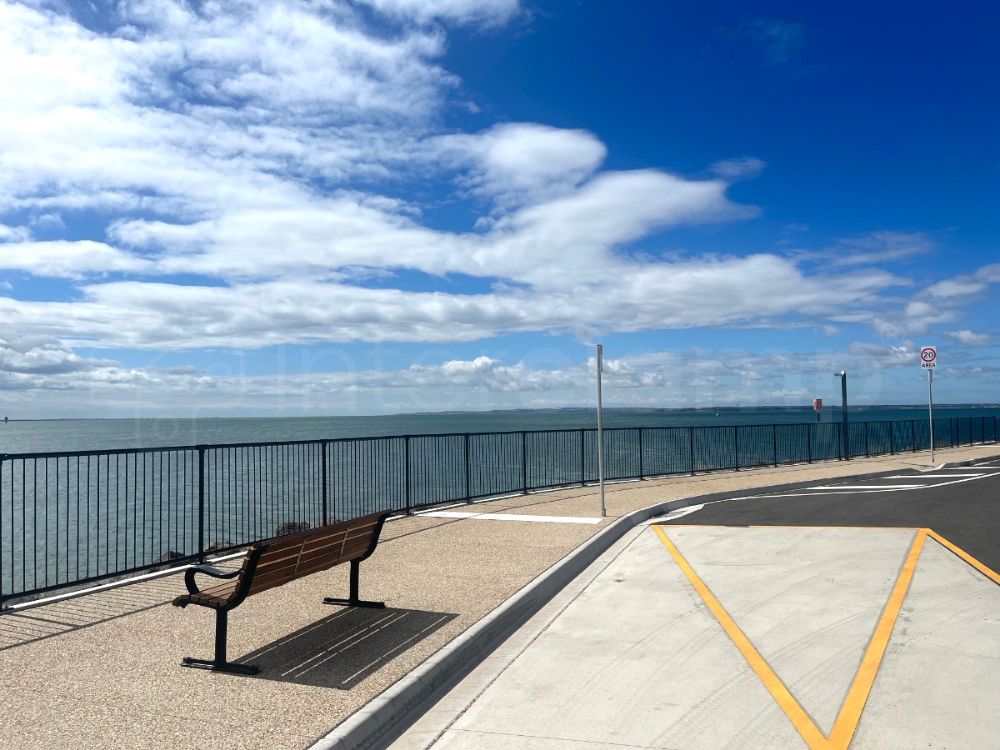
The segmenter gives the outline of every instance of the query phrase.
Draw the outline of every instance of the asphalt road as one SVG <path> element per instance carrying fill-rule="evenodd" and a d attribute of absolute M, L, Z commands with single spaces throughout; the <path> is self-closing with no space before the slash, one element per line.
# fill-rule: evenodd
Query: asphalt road
<path fill-rule="evenodd" d="M 679 525 L 873 527 L 905 527 L 930 528 L 995 571 L 1000 571 L 1000 459 L 969 466 L 920 472 L 906 471 L 875 479 L 826 482 L 768 495 L 752 495 L 706 504 L 702 509 L 668 521 Z"/>

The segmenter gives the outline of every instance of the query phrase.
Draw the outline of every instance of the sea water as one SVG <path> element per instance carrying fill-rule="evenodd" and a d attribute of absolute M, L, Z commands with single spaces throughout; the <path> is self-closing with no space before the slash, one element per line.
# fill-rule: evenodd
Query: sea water
<path fill-rule="evenodd" d="M 0 452 L 5 454 L 269 442 L 405 435 L 596 428 L 596 412 L 592 409 L 568 409 L 409 414 L 378 416 L 256 417 L 251 418 L 38 420 L 0 422 Z M 675 409 L 604 409 L 605 427 L 656 427 L 815 423 L 818 416 L 810 409 L 751 409 L 687 410 Z M 908 407 L 860 407 L 849 410 L 850 421 L 926 420 L 927 407 Z M 1000 413 L 998 405 L 936 406 L 935 417 L 991 417 Z M 842 417 L 840 408 L 828 408 L 819 415 L 823 422 L 839 422 Z"/>

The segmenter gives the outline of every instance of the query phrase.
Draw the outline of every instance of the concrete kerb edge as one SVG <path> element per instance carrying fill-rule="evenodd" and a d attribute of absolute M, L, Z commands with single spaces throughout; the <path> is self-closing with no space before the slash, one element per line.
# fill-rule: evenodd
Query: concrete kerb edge
<path fill-rule="evenodd" d="M 650 518 L 691 504 L 691 497 L 659 504 L 622 516 L 551 567 L 397 683 L 347 719 L 326 736 L 311 746 L 308 750 L 357 750 L 371 745 L 393 729 L 401 729 L 410 723 L 407 719 L 418 717 L 418 708 L 470 671 L 602 554 L 634 527 Z"/>
<path fill-rule="evenodd" d="M 633 528 L 652 518 L 693 505 L 797 489 L 814 484 L 814 480 L 692 496 L 656 504 L 622 516 L 535 578 L 527 585 L 403 678 L 349 717 L 321 739 L 309 746 L 308 750 L 361 750 L 368 748 L 391 733 L 400 733 L 421 715 L 420 709 L 442 695 L 498 647 L 519 627 L 525 623 L 569 583 Z M 841 481 L 854 481 L 877 478 L 898 473 L 899 469 L 834 478 Z M 945 464 L 951 467 L 969 465 L 971 460 Z M 975 459 L 976 463 L 996 459 L 997 456 Z"/>

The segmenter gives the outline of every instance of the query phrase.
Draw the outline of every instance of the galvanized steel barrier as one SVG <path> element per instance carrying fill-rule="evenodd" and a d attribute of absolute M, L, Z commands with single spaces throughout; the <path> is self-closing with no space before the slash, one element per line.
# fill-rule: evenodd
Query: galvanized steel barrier
<path fill-rule="evenodd" d="M 165 566 L 181 565 L 277 535 L 382 510 L 405 512 L 432 505 L 597 481 L 597 430 L 565 430 L 446 434 L 80 452 L 0 455 L 0 602 Z M 632 479 L 843 458 L 840 423 L 621 428 L 604 430 L 607 480 Z M 849 441 L 851 456 L 888 454 L 929 448 L 928 421 L 850 422 Z M 935 447 L 997 442 L 996 415 L 978 418 L 935 419 Z"/>

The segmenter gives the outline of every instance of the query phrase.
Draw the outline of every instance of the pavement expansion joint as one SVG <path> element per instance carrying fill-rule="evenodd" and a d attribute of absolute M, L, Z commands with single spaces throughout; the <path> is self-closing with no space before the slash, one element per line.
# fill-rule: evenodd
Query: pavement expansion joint
<path fill-rule="evenodd" d="M 995 583 L 1000 584 L 1000 575 L 926 527 L 917 530 L 882 613 L 830 733 L 822 732 L 814 719 L 803 707 L 704 582 L 667 534 L 668 530 L 703 527 L 680 525 L 653 525 L 654 531 L 696 591 L 811 750 L 847 750 L 853 739 L 908 590 L 927 539 L 936 541 Z"/>

